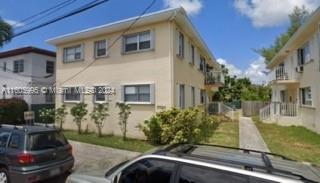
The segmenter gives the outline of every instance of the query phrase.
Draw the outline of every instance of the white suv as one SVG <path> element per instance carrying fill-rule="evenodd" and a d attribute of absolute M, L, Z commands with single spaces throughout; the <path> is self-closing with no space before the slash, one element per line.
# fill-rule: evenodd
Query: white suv
<path fill-rule="evenodd" d="M 73 174 L 68 178 L 67 183 L 249 183 L 269 183 L 286 182 L 290 183 L 305 182 L 320 182 L 320 169 L 312 166 L 296 162 L 279 155 L 257 151 L 219 146 L 202 145 L 176 144 L 142 155 L 130 161 L 124 162 L 112 168 L 106 173 L 105 177 L 95 177 L 83 175 Z"/>

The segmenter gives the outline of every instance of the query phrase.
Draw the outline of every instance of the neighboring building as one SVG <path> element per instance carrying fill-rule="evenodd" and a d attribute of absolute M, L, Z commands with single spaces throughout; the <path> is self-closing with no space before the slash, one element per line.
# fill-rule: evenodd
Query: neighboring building
<path fill-rule="evenodd" d="M 23 47 L 21 48 L 0 52 L 0 82 L 1 94 L 0 98 L 10 98 L 15 97 L 24 99 L 28 104 L 30 109 L 39 108 L 40 105 L 54 104 L 54 95 L 50 94 L 43 94 L 35 95 L 31 94 L 34 92 L 28 90 L 36 87 L 39 89 L 44 86 L 52 86 L 55 81 L 55 52 L 38 48 L 32 47 Z M 22 90 L 8 91 L 4 91 L 12 89 L 20 89 Z"/>
<path fill-rule="evenodd" d="M 57 47 L 57 75 L 56 79 L 57 87 L 68 88 L 72 92 L 56 98 L 56 108 L 65 103 L 69 110 L 76 103 L 83 102 L 87 103 L 89 112 L 91 112 L 95 103 L 109 103 L 109 116 L 103 129 L 104 133 L 121 134 L 118 122 L 118 110 L 115 106 L 116 102 L 125 102 L 131 105 L 131 113 L 128 123 L 128 135 L 132 137 L 143 137 L 137 126 L 157 111 L 174 107 L 185 108 L 195 106 L 202 106 L 211 99 L 212 92 L 218 88 L 223 80 L 219 65 L 185 13 L 183 8 L 160 11 L 142 16 L 129 31 L 125 31 L 136 19 L 136 17 L 74 33 L 58 37 L 47 41 Z M 79 87 L 99 87 L 102 86 L 110 86 L 116 90 L 115 96 L 95 95 L 84 95 L 74 92 Z M 71 115 L 68 115 L 65 125 L 66 128 L 76 128 Z M 88 116 L 84 127 L 95 131 L 95 126 Z"/>
<path fill-rule="evenodd" d="M 320 11 L 318 8 L 311 16 L 299 29 L 291 38 L 288 42 L 273 59 L 267 66 L 271 71 L 269 75 L 270 84 L 272 88 L 272 99 L 271 104 L 267 106 L 260 111 L 260 116 L 264 121 L 275 122 L 285 125 L 302 125 L 320 134 L 320 61 L 320 28 L 319 24 L 320 20 Z"/>

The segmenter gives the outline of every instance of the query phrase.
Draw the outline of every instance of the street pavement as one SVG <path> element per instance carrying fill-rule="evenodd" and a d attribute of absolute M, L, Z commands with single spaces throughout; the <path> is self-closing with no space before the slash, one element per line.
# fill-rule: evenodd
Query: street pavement
<path fill-rule="evenodd" d="M 75 165 L 72 173 L 84 174 L 94 176 L 99 176 L 103 177 L 107 170 L 112 167 L 119 163 L 133 158 L 139 155 L 139 153 L 123 150 L 116 149 L 88 144 L 73 141 L 69 141 L 73 148 L 73 154 L 75 158 Z M 42 182 L 45 183 L 64 183 L 68 175 L 67 174 L 60 176 Z"/>

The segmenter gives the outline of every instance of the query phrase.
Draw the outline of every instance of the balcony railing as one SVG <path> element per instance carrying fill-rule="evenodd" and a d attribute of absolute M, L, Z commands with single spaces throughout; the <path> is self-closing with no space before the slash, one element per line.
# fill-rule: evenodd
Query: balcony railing
<path fill-rule="evenodd" d="M 224 78 L 222 73 L 220 72 L 208 72 L 207 74 L 206 72 L 205 79 L 205 85 L 223 85 L 224 81 Z"/>
<path fill-rule="evenodd" d="M 274 81 L 287 82 L 298 81 L 298 74 L 295 70 L 295 69 L 290 70 L 283 66 L 278 66 L 278 67 L 272 70 L 268 75 L 268 81 L 270 82 Z"/>

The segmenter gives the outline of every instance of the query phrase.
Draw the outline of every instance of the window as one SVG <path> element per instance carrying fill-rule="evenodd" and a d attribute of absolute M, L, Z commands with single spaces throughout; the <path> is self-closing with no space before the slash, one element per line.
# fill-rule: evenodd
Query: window
<path fill-rule="evenodd" d="M 80 101 L 81 97 L 81 91 L 80 87 L 66 87 L 68 88 L 64 88 L 64 101 L 67 102 L 72 102 L 76 101 L 76 102 Z"/>
<path fill-rule="evenodd" d="M 51 74 L 55 73 L 54 72 L 54 62 L 52 61 L 47 61 L 46 64 L 46 73 Z"/>
<path fill-rule="evenodd" d="M 300 88 L 300 101 L 302 105 L 305 105 L 312 106 L 312 98 L 311 87 L 308 87 L 304 88 Z"/>
<path fill-rule="evenodd" d="M 237 174 L 231 172 L 227 172 L 219 170 L 212 169 L 201 167 L 186 166 L 182 166 L 179 179 L 179 183 L 247 183 L 248 181 L 248 177 L 243 175 Z"/>
<path fill-rule="evenodd" d="M 7 63 L 5 61 L 3 64 L 3 71 L 6 72 L 7 68 Z"/>
<path fill-rule="evenodd" d="M 48 91 L 49 92 L 45 93 L 45 99 L 46 103 L 53 103 L 54 101 L 55 96 L 52 92 Z"/>
<path fill-rule="evenodd" d="M 191 87 L 191 91 L 192 103 L 193 108 L 195 105 L 195 87 Z"/>
<path fill-rule="evenodd" d="M 309 44 L 310 43 L 306 43 L 305 45 L 297 50 L 298 56 L 298 65 L 302 65 L 309 62 L 311 59 Z"/>
<path fill-rule="evenodd" d="M 186 108 L 185 107 L 185 85 L 182 84 L 178 87 L 180 87 L 179 92 L 179 107 L 182 109 Z"/>
<path fill-rule="evenodd" d="M 20 135 L 14 134 L 12 135 L 11 136 L 10 143 L 9 144 L 9 148 L 18 149 L 19 149 L 21 144 L 20 143 Z"/>
<path fill-rule="evenodd" d="M 151 160 L 142 160 L 135 163 L 127 168 L 123 170 L 121 176 L 119 180 L 120 183 L 170 183 L 170 182 L 173 177 L 174 172 L 175 168 L 175 163 L 167 161 L 163 161 L 150 159 Z"/>
<path fill-rule="evenodd" d="M 192 44 L 191 46 L 191 64 L 194 65 L 195 63 L 195 48 Z"/>
<path fill-rule="evenodd" d="M 18 60 L 14 61 L 14 68 L 13 69 L 14 73 L 17 73 L 24 72 L 24 60 Z"/>
<path fill-rule="evenodd" d="M 7 145 L 10 134 L 11 133 L 5 132 L 0 132 L 0 148 L 6 147 Z"/>
<path fill-rule="evenodd" d="M 144 31 L 146 32 L 142 32 L 125 36 L 124 37 L 124 51 L 125 53 L 130 52 L 146 50 L 151 49 L 151 31 Z"/>
<path fill-rule="evenodd" d="M 205 58 L 202 56 L 200 56 L 200 70 L 203 72 L 205 72 Z"/>
<path fill-rule="evenodd" d="M 200 93 L 200 98 L 201 104 L 204 104 L 206 101 L 206 97 L 205 90 L 201 90 Z"/>
<path fill-rule="evenodd" d="M 70 62 L 77 61 L 82 59 L 82 45 L 76 45 L 76 46 L 65 48 L 64 49 L 64 62 Z"/>
<path fill-rule="evenodd" d="M 179 31 L 178 40 L 178 56 L 180 57 L 184 57 L 184 35 L 180 32 Z"/>
<path fill-rule="evenodd" d="M 95 55 L 96 59 L 98 57 L 102 57 L 107 55 L 107 44 L 106 40 L 99 40 L 101 41 L 96 41 L 95 44 Z"/>
<path fill-rule="evenodd" d="M 50 132 L 46 132 L 34 133 L 28 135 L 27 142 L 27 150 L 33 151 L 44 150 L 48 149 L 61 147 L 66 145 L 67 143 L 68 145 L 67 141 L 64 136 L 59 132 L 54 131 Z"/>
<path fill-rule="evenodd" d="M 95 90 L 94 99 L 95 102 L 106 102 L 105 90 L 105 86 L 95 86 L 94 89 Z"/>
<path fill-rule="evenodd" d="M 129 86 L 124 86 L 124 101 L 127 102 L 150 102 L 150 85 L 127 85 Z"/>

